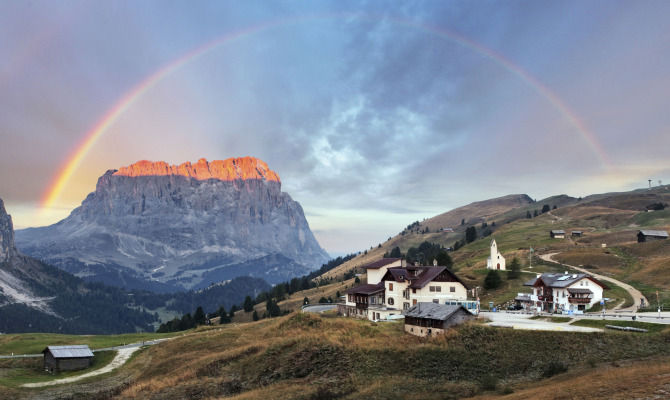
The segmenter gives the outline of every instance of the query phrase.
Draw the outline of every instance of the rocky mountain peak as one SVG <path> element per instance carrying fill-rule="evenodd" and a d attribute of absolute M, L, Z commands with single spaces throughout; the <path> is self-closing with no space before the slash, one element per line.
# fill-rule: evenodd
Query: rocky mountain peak
<path fill-rule="evenodd" d="M 14 231 L 11 216 L 6 213 L 2 199 L 0 199 L 0 262 L 7 261 L 11 255 L 15 254 L 16 250 L 14 242 Z"/>
<path fill-rule="evenodd" d="M 224 160 L 216 160 L 209 162 L 203 158 L 199 159 L 196 163 L 186 162 L 179 165 L 171 165 L 162 161 L 155 162 L 143 160 L 117 170 L 113 175 L 130 177 L 149 176 L 181 176 L 201 180 L 217 179 L 223 181 L 246 180 L 259 180 L 280 182 L 279 176 L 273 171 L 268 166 L 264 161 L 253 157 L 243 157 L 239 158 L 231 158 Z"/>

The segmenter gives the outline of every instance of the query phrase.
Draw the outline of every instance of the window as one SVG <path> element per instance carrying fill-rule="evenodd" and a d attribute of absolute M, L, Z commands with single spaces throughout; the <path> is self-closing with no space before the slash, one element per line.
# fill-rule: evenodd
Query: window
<path fill-rule="evenodd" d="M 429 291 L 431 292 L 435 292 L 435 287 L 433 286 L 429 286 Z"/>
<path fill-rule="evenodd" d="M 438 299 L 433 299 L 433 303 L 438 304 L 439 304 L 439 303 Z"/>
<path fill-rule="evenodd" d="M 436 286 L 436 292 L 441 292 L 441 286 Z"/>
<path fill-rule="evenodd" d="M 409 309 L 410 305 L 409 306 L 409 302 L 404 302 L 403 305 L 403 309 L 405 310 Z"/>
<path fill-rule="evenodd" d="M 413 299 L 412 303 L 414 304 L 412 305 L 416 305 L 417 303 L 417 299 Z"/>
<path fill-rule="evenodd" d="M 451 286 L 450 288 L 450 292 L 453 292 L 451 293 L 455 292 L 455 288 L 456 290 L 455 286 Z"/>
<path fill-rule="evenodd" d="M 389 291 L 393 291 L 393 283 L 389 283 Z"/>
<path fill-rule="evenodd" d="M 348 296 L 348 301 L 350 302 L 354 302 L 353 300 L 353 296 L 354 295 L 350 294 Z"/>
<path fill-rule="evenodd" d="M 370 298 L 370 303 L 372 304 L 376 304 L 376 297 L 374 296 Z"/>
<path fill-rule="evenodd" d="M 394 303 L 394 302 L 393 298 L 388 298 L 388 303 L 389 305 L 393 305 Z"/>
<path fill-rule="evenodd" d="M 416 289 L 414 287 L 412 290 L 413 295 L 414 294 L 416 293 Z"/>

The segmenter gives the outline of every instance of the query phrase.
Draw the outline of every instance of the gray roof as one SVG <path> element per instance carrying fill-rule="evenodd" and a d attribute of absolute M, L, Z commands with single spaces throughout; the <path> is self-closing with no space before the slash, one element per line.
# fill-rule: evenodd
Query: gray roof
<path fill-rule="evenodd" d="M 466 312 L 470 313 L 463 305 L 447 305 L 428 302 L 420 302 L 404 312 L 402 313 L 407 317 L 421 318 L 439 320 L 447 320 L 460 309 L 462 309 Z"/>
<path fill-rule="evenodd" d="M 560 288 L 565 288 L 582 279 L 587 278 L 596 283 L 606 289 L 610 289 L 606 285 L 587 274 L 579 273 L 581 274 L 572 274 L 550 273 L 544 273 L 540 276 L 524 283 L 525 286 L 534 286 L 536 282 L 540 279 L 544 282 L 545 285 L 549 287 Z"/>
<path fill-rule="evenodd" d="M 551 230 L 551 233 L 556 234 L 565 234 L 565 231 L 563 230 Z"/>
<path fill-rule="evenodd" d="M 65 346 L 49 346 L 43 350 L 43 353 L 47 351 L 51 352 L 54 358 L 80 358 L 93 357 L 93 354 L 87 345 L 67 345 Z"/>
<path fill-rule="evenodd" d="M 640 234 L 641 233 L 645 236 L 667 237 L 668 237 L 668 235 L 667 231 L 655 230 L 640 230 Z"/>

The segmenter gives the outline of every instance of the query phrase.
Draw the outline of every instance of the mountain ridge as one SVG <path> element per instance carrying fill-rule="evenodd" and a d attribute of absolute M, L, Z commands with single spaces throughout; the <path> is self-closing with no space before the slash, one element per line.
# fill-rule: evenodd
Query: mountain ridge
<path fill-rule="evenodd" d="M 68 217 L 51 226 L 18 230 L 16 236 L 17 246 L 21 251 L 90 281 L 96 281 L 128 288 L 153 290 L 158 292 L 177 291 L 206 286 L 217 282 L 204 281 L 206 273 L 226 269 L 226 279 L 246 275 L 259 276 L 260 269 L 248 274 L 243 267 L 273 255 L 280 255 L 296 263 L 285 270 L 274 265 L 261 277 L 272 284 L 311 272 L 330 258 L 319 245 L 310 229 L 301 206 L 282 190 L 280 178 L 263 161 L 250 157 L 211 162 L 201 159 L 195 164 L 186 163 L 172 167 L 162 162 L 141 161 L 118 170 L 109 170 L 99 178 L 96 187 Z M 213 272 L 208 277 L 220 276 Z"/>

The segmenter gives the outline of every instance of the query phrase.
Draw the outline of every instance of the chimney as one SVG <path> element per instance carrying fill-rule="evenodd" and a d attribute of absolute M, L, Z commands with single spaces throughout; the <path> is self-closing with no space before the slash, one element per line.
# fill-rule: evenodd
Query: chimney
<path fill-rule="evenodd" d="M 433 261 L 433 266 L 437 266 L 438 264 L 437 260 L 435 258 Z"/>
<path fill-rule="evenodd" d="M 401 266 L 402 268 L 406 268 L 406 259 L 402 258 L 404 259 L 401 259 Z"/>

